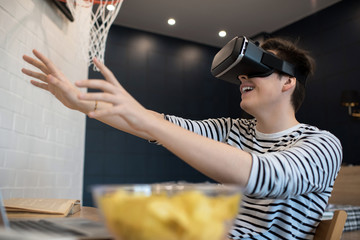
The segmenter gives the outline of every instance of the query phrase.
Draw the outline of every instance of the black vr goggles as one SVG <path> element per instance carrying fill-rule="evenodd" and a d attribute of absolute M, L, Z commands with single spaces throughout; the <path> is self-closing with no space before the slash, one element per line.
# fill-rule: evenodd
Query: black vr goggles
<path fill-rule="evenodd" d="M 306 76 L 295 69 L 294 65 L 286 61 L 282 60 L 273 54 L 264 50 L 255 43 L 243 36 L 244 37 L 236 37 L 227 43 L 215 56 L 212 63 L 211 70 L 212 75 L 218 78 L 232 83 L 239 84 L 238 75 L 247 75 L 249 78 L 254 77 L 265 77 L 271 75 L 275 70 L 297 78 L 297 80 L 305 85 L 306 80 Z"/>

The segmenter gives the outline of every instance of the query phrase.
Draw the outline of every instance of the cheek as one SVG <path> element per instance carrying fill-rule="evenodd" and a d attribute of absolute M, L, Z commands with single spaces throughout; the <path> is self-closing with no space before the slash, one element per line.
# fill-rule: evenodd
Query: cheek
<path fill-rule="evenodd" d="M 254 89 L 251 93 L 241 98 L 240 107 L 245 110 L 252 108 L 262 108 L 263 106 L 267 106 L 273 104 L 278 101 L 279 97 L 279 89 L 275 86 L 269 84 L 268 86 L 258 87 Z"/>
<path fill-rule="evenodd" d="M 280 95 L 282 91 L 280 85 L 278 84 L 267 84 L 267 85 L 263 87 L 258 89 L 258 95 L 262 98 L 271 100 L 270 99 L 276 98 Z"/>

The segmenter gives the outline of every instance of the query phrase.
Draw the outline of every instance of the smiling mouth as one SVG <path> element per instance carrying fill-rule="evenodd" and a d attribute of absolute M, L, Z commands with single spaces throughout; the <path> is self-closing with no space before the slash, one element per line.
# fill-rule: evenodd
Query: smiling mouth
<path fill-rule="evenodd" d="M 241 93 L 246 93 L 251 91 L 255 88 L 253 87 L 244 87 L 242 88 L 241 89 Z"/>

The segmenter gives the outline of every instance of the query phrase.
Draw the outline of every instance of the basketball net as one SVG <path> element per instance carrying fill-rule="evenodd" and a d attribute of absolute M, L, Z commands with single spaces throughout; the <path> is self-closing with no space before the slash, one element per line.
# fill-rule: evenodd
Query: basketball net
<path fill-rule="evenodd" d="M 106 42 L 109 30 L 117 15 L 121 7 L 123 0 L 67 0 L 66 3 L 78 24 L 78 30 L 81 35 L 80 40 L 83 54 L 89 66 L 93 64 L 93 71 L 100 71 L 93 63 L 93 58 L 96 57 L 100 62 L 104 63 L 105 50 L 106 46 Z M 84 13 L 85 9 L 90 9 L 91 14 L 80 14 Z M 89 36 L 87 38 L 83 36 Z M 84 47 L 88 45 L 88 48 Z"/>

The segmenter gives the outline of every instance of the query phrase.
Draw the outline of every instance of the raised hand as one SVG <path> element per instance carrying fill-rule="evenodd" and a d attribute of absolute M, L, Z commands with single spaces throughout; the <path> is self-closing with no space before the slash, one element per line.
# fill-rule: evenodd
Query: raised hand
<path fill-rule="evenodd" d="M 37 72 L 27 69 L 23 68 L 22 71 L 23 73 L 40 81 L 35 80 L 31 80 L 31 83 L 35 86 L 43 89 L 50 92 L 60 101 L 67 107 L 71 109 L 75 109 L 86 113 L 86 105 L 90 104 L 79 100 L 77 96 L 81 91 L 73 85 L 59 69 L 47 58 L 42 54 L 36 50 L 33 50 L 33 53 L 37 59 L 35 59 L 26 55 L 22 56 L 25 61 L 39 69 L 42 72 Z"/>
<path fill-rule="evenodd" d="M 150 119 L 159 120 L 163 120 L 162 114 L 147 110 L 143 107 L 122 87 L 109 69 L 94 58 L 94 62 L 101 71 L 107 81 L 97 79 L 78 81 L 76 86 L 47 58 L 39 52 L 34 49 L 33 53 L 36 59 L 26 55 L 23 56 L 23 59 L 40 70 L 40 72 L 38 72 L 23 68 L 22 72 L 27 75 L 36 79 L 30 81 L 33 85 L 50 92 L 61 102 L 68 108 L 80 111 L 100 121 L 113 127 L 148 140 L 152 140 L 152 137 L 144 131 L 145 128 L 143 122 L 147 117 L 148 123 Z M 104 92 L 99 93 L 82 93 L 78 87 L 83 87 L 99 89 Z"/>
<path fill-rule="evenodd" d="M 104 108 L 89 112 L 88 116 L 92 118 L 102 118 L 108 116 L 117 116 L 122 118 L 133 129 L 137 131 L 145 131 L 143 123 L 153 118 L 158 119 L 154 114 L 146 109 L 131 96 L 121 85 L 110 70 L 95 58 L 94 63 L 100 70 L 106 81 L 97 79 L 77 81 L 75 86 L 102 90 L 102 92 L 88 93 L 79 93 L 78 96 L 80 100 L 89 101 L 97 101 L 103 103 L 107 103 L 111 105 L 111 107 Z"/>

